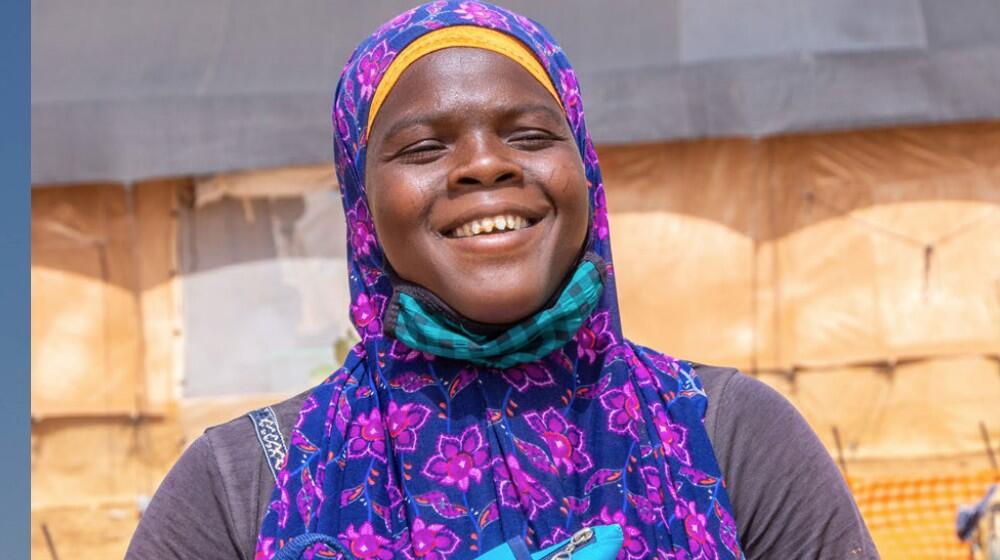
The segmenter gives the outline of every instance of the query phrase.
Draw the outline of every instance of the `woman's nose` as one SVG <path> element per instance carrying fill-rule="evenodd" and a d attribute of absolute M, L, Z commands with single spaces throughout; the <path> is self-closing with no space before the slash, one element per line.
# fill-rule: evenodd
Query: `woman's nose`
<path fill-rule="evenodd" d="M 522 174 L 521 166 L 507 155 L 509 148 L 501 139 L 489 137 L 468 138 L 461 142 L 455 160 L 457 164 L 449 175 L 449 187 L 457 189 L 483 187 L 487 188 L 520 181 Z"/>

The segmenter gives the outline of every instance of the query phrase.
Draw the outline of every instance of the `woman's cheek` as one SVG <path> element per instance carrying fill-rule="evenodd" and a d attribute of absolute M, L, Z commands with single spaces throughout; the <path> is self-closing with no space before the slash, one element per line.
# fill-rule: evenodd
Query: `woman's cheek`
<path fill-rule="evenodd" d="M 419 177 L 405 171 L 391 171 L 379 175 L 377 183 L 377 192 L 374 197 L 376 205 L 373 210 L 377 227 L 383 226 L 395 228 L 412 226 L 414 221 L 420 217 L 422 209 L 426 206 L 428 190 Z"/>

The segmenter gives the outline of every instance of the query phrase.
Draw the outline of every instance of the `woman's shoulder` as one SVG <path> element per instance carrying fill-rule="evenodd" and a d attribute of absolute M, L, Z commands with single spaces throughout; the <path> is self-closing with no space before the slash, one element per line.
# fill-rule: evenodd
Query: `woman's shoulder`
<path fill-rule="evenodd" d="M 191 443 L 161 483 L 143 516 L 130 544 L 126 558 L 177 558 L 198 557 L 206 551 L 228 558 L 252 558 L 255 536 L 273 485 L 273 479 L 253 419 L 247 414 L 209 428 Z M 309 391 L 266 407 L 272 412 L 282 439 L 287 442 L 302 404 L 308 395 Z"/>
<path fill-rule="evenodd" d="M 283 439 L 287 441 L 296 422 L 298 414 L 305 400 L 314 389 L 313 387 L 306 391 L 266 407 L 245 413 L 226 422 L 208 427 L 201 437 L 210 441 L 217 455 L 225 456 L 228 452 L 252 450 L 259 453 L 261 448 L 255 437 L 255 422 L 252 415 L 260 411 L 269 411 Z"/>
<path fill-rule="evenodd" d="M 282 454 L 297 419 L 298 413 L 311 390 L 310 390 L 263 408 L 243 414 L 224 423 L 209 427 L 192 445 L 201 444 L 211 450 L 211 458 L 226 486 L 239 486 L 238 482 L 243 483 L 259 473 L 270 474 L 263 446 L 268 445 L 268 433 L 277 437 L 272 441 L 279 442 Z"/>
<path fill-rule="evenodd" d="M 747 377 L 741 374 L 736 368 L 715 366 L 694 362 L 689 362 L 693 370 L 699 378 L 706 393 L 710 399 L 724 391 L 727 383 L 731 382 L 734 378 Z"/>
<path fill-rule="evenodd" d="M 748 557 L 807 557 L 878 558 L 877 553 L 844 479 L 829 454 L 807 422 L 788 399 L 766 384 L 735 369 L 692 363 L 708 397 L 705 426 L 729 491 L 741 539 Z"/>
<path fill-rule="evenodd" d="M 710 438 L 716 446 L 715 439 L 729 434 L 722 431 L 742 428 L 761 427 L 754 422 L 770 424 L 777 418 L 792 422 L 804 422 L 794 407 L 785 397 L 765 383 L 751 376 L 743 374 L 737 369 L 690 362 L 694 371 L 700 380 L 708 399 L 705 423 Z"/>
<path fill-rule="evenodd" d="M 786 399 L 779 393 L 766 384 L 752 376 L 744 374 L 735 368 L 710 365 L 694 362 L 689 362 L 702 383 L 704 389 L 710 400 L 714 397 L 718 399 L 725 398 L 732 400 L 734 393 L 741 393 L 744 399 L 748 397 L 774 403 L 789 403 Z"/>

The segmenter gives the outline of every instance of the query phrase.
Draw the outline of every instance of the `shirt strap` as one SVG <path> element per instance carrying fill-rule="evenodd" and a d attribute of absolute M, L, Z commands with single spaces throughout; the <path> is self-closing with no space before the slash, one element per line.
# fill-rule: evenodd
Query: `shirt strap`
<path fill-rule="evenodd" d="M 273 477 L 277 482 L 277 475 L 284 461 L 287 451 L 287 446 L 281 434 L 277 417 L 271 407 L 265 407 L 251 411 L 248 415 L 253 424 L 257 439 Z"/>

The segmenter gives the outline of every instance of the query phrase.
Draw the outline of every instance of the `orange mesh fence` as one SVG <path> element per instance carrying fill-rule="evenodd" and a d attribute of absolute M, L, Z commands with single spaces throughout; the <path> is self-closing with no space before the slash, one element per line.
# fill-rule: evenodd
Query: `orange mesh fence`
<path fill-rule="evenodd" d="M 956 533 L 956 517 L 959 506 L 974 504 L 982 499 L 990 484 L 1000 482 L 1000 470 L 987 470 L 976 474 L 872 480 L 851 480 L 851 488 L 861 512 L 883 559 L 948 559 L 965 560 L 969 558 L 969 545 L 958 540 Z"/>

